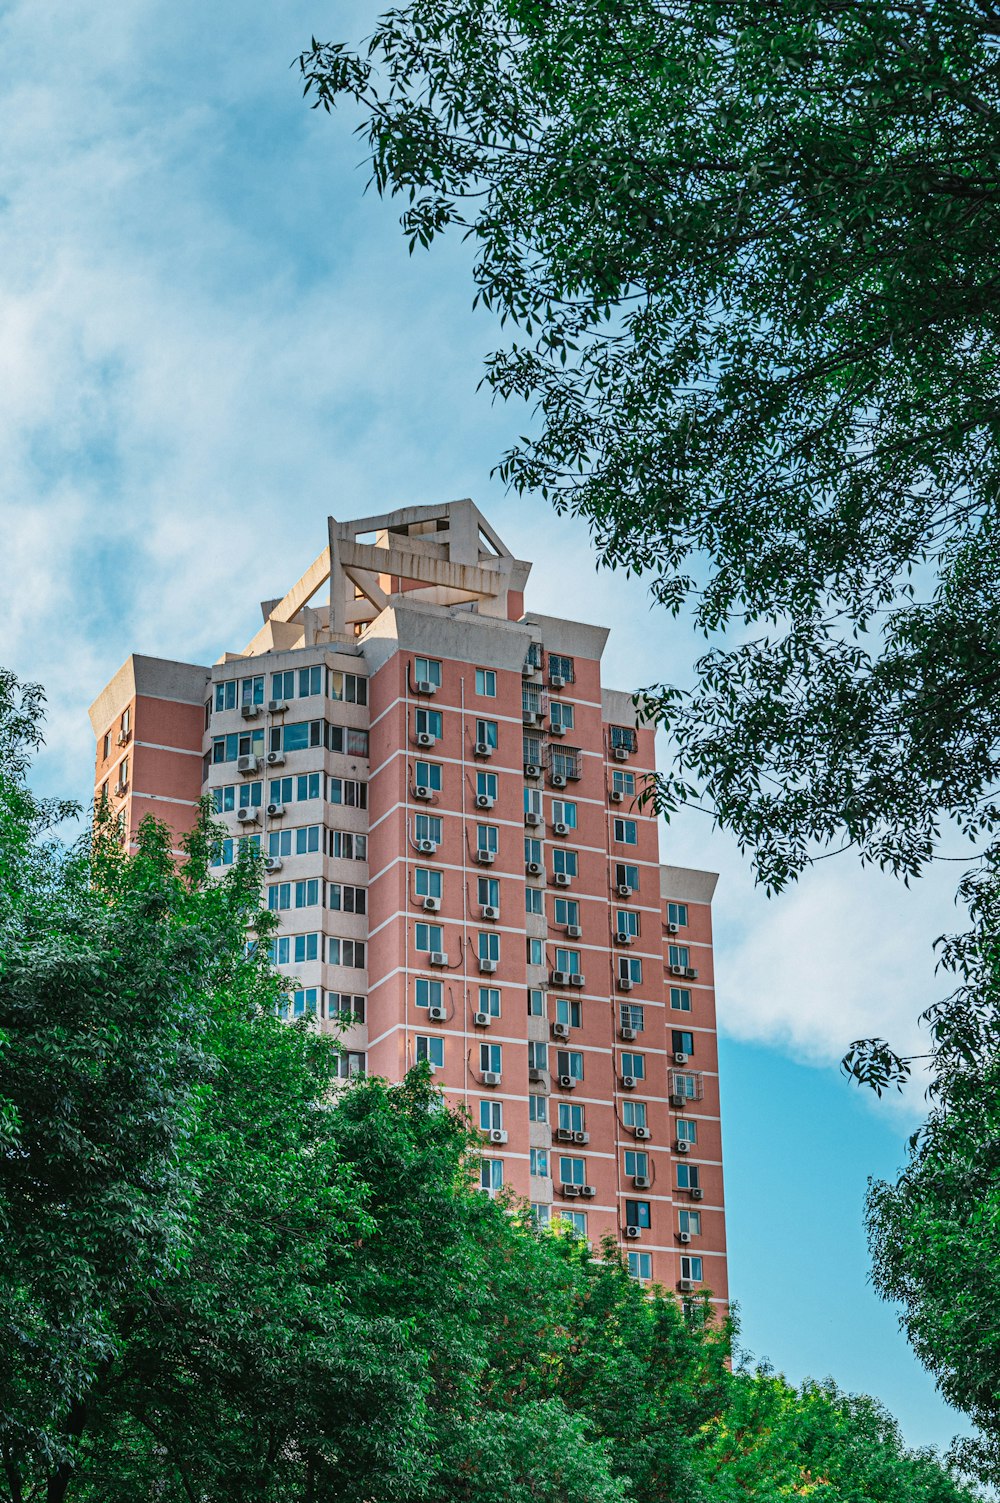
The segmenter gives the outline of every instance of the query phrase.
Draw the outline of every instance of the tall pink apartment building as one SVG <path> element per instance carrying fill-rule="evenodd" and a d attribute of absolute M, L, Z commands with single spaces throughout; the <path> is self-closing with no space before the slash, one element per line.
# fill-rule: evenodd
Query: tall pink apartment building
<path fill-rule="evenodd" d="M 654 764 L 653 733 L 638 724 L 630 694 L 602 686 L 600 665 L 609 630 L 524 609 L 530 564 L 514 557 L 471 501 L 329 524 L 328 546 L 283 598 L 263 603 L 263 625 L 250 644 L 209 667 L 131 656 L 89 712 L 97 741 L 96 792 L 119 810 L 129 833 L 151 812 L 181 833 L 207 793 L 228 832 L 217 859 L 223 868 L 249 839 L 266 857 L 267 902 L 282 920 L 272 958 L 289 979 L 289 1013 L 342 1032 L 344 1075 L 365 1071 L 398 1080 L 418 1060 L 428 1060 L 448 1098 L 466 1109 L 482 1137 L 481 1184 L 488 1193 L 508 1187 L 531 1203 L 539 1220 L 563 1216 L 596 1246 L 609 1233 L 625 1248 L 631 1273 L 689 1294 L 707 1286 L 721 1303 L 727 1294 L 711 912 L 715 875 L 661 864 L 656 821 L 635 800 Z"/>

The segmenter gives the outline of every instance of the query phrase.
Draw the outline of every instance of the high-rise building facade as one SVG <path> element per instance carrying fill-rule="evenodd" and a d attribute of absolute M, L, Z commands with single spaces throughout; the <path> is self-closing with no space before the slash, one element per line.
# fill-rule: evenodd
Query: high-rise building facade
<path fill-rule="evenodd" d="M 638 723 L 631 697 L 600 682 L 607 628 L 524 610 L 530 563 L 516 560 L 471 501 L 330 524 L 328 546 L 283 598 L 263 603 L 264 625 L 242 653 L 227 653 L 211 667 L 132 656 L 90 709 L 97 745 L 96 795 L 107 797 L 131 834 L 150 812 L 183 832 L 207 793 L 228 832 L 217 857 L 223 868 L 249 839 L 265 856 L 267 905 L 281 916 L 274 961 L 290 977 L 289 1012 L 343 1032 L 343 1074 L 366 1071 L 397 1080 L 418 1060 L 428 1061 L 449 1098 L 465 1107 L 482 1138 L 481 1183 L 486 1192 L 511 1189 L 532 1203 L 540 1220 L 562 1215 L 596 1246 L 609 1233 L 624 1247 L 635 1277 L 727 1299 L 711 916 L 714 874 L 660 864 L 657 822 L 636 800 L 654 763 L 653 733 Z"/>

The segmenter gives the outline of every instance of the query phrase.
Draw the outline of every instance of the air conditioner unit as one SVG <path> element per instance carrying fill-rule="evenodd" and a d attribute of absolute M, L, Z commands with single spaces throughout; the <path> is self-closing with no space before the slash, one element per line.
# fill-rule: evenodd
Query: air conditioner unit
<path fill-rule="evenodd" d="M 572 1184 L 560 1184 L 561 1193 L 565 1196 L 575 1198 L 580 1196 L 582 1187 Z"/>
<path fill-rule="evenodd" d="M 541 769 L 539 765 L 527 762 L 524 766 L 524 776 L 529 779 L 536 779 L 540 777 L 541 773 Z"/>
<path fill-rule="evenodd" d="M 609 794 L 610 802 L 617 804 L 623 803 L 624 795 L 622 790 L 616 789 L 612 789 Z"/>
<path fill-rule="evenodd" d="M 415 682 L 414 687 L 414 692 L 424 695 L 434 695 L 437 691 L 437 685 L 428 680 L 420 680 Z"/>
<path fill-rule="evenodd" d="M 553 879 L 555 885 L 561 887 L 569 887 L 571 883 L 571 879 L 568 873 L 564 872 L 554 872 Z"/>
<path fill-rule="evenodd" d="M 425 854 L 433 854 L 437 851 L 437 846 L 435 842 L 429 839 L 420 839 L 416 841 L 416 847 L 419 852 Z"/>
<path fill-rule="evenodd" d="M 689 1292 L 694 1291 L 696 1287 L 696 1283 L 694 1280 L 682 1278 L 679 1282 L 679 1287 L 681 1292 Z"/>
<path fill-rule="evenodd" d="M 618 989 L 624 992 L 627 992 L 633 989 L 633 983 L 630 977 L 626 976 L 618 976 Z"/>
<path fill-rule="evenodd" d="M 688 1099 L 684 1094 L 674 1092 L 670 1095 L 669 1100 L 671 1106 L 675 1109 L 683 1109 L 687 1104 Z"/>
<path fill-rule="evenodd" d="M 648 1190 L 651 1186 L 651 1180 L 649 1176 L 645 1175 L 635 1175 L 633 1178 L 633 1187 L 640 1190 Z"/>
<path fill-rule="evenodd" d="M 634 1137 L 638 1140 L 647 1141 L 651 1139 L 651 1131 L 648 1127 L 642 1126 L 636 1126 L 633 1130 Z"/>
<path fill-rule="evenodd" d="M 258 822 L 259 818 L 259 809 L 252 807 L 242 807 L 237 812 L 237 821 L 242 824 L 253 824 Z"/>
<path fill-rule="evenodd" d="M 585 1185 L 581 1189 L 582 1196 L 586 1198 L 594 1198 L 596 1195 L 596 1190 L 595 1186 Z"/>
<path fill-rule="evenodd" d="M 262 706 L 255 704 L 249 704 L 241 706 L 241 715 L 243 719 L 248 720 L 257 718 L 262 713 Z"/>
<path fill-rule="evenodd" d="M 672 922 L 667 924 L 667 932 L 672 935 L 676 935 L 679 931 L 680 925 Z"/>
<path fill-rule="evenodd" d="M 477 742 L 475 745 L 475 754 L 477 757 L 488 758 L 492 755 L 493 748 L 490 742 Z"/>
<path fill-rule="evenodd" d="M 496 857 L 496 852 L 488 849 L 481 848 L 476 850 L 476 858 L 478 863 L 486 865 L 494 864 Z"/>
<path fill-rule="evenodd" d="M 430 801 L 432 797 L 432 790 L 426 785 L 416 785 L 413 790 L 413 794 L 415 798 L 421 801 Z"/>
<path fill-rule="evenodd" d="M 492 1019 L 490 1014 L 485 1012 L 477 1011 L 474 1015 L 474 1024 L 478 1027 L 490 1027 Z"/>
<path fill-rule="evenodd" d="M 585 984 L 585 976 L 581 973 L 571 973 L 569 979 L 570 984 L 575 987 L 583 988 Z"/>
<path fill-rule="evenodd" d="M 672 975 L 682 977 L 685 972 L 685 968 L 678 965 L 670 965 L 670 972 Z"/>
<path fill-rule="evenodd" d="M 528 1072 L 528 1076 L 529 1082 L 533 1082 L 538 1083 L 543 1081 L 544 1077 L 544 1072 L 540 1067 L 530 1066 Z"/>
<path fill-rule="evenodd" d="M 692 1233 L 685 1231 L 678 1232 L 678 1240 L 685 1245 L 689 1244 L 692 1240 Z"/>
<path fill-rule="evenodd" d="M 550 979 L 552 985 L 559 986 L 566 986 L 569 980 L 568 973 L 558 970 L 553 970 L 550 974 Z"/>
<path fill-rule="evenodd" d="M 418 732 L 416 735 L 416 744 L 421 747 L 430 747 L 434 745 L 436 738 L 431 734 L 427 732 Z"/>
<path fill-rule="evenodd" d="M 482 1083 L 487 1086 L 499 1086 L 501 1083 L 501 1074 L 497 1071 L 484 1071 L 482 1075 Z"/>
<path fill-rule="evenodd" d="M 542 823 L 542 817 L 540 813 L 530 810 L 525 812 L 524 819 L 525 824 L 531 827 L 539 827 Z"/>
<path fill-rule="evenodd" d="M 689 1057 L 688 1053 L 684 1051 L 675 1051 L 673 1054 L 673 1060 L 676 1065 L 685 1065 L 688 1063 Z"/>
<path fill-rule="evenodd" d="M 289 708 L 288 703 L 282 700 L 272 699 L 268 703 L 268 713 L 271 715 L 284 714 Z"/>
<path fill-rule="evenodd" d="M 621 1039 L 627 1041 L 634 1041 L 637 1035 L 636 1030 L 632 1027 L 623 1025 L 619 1031 Z"/>
<path fill-rule="evenodd" d="M 559 836 L 566 836 L 569 832 L 569 826 L 564 822 L 558 821 L 553 823 L 552 830 L 554 835 Z"/>
<path fill-rule="evenodd" d="M 561 1128 L 556 1130 L 556 1137 L 557 1141 L 569 1143 L 573 1141 L 575 1136 L 574 1132 L 570 1129 L 565 1129 Z"/>
<path fill-rule="evenodd" d="M 690 1190 L 690 1196 L 692 1200 L 702 1200 L 704 1197 L 704 1192 L 702 1188 L 698 1187 L 692 1187 Z"/>
<path fill-rule="evenodd" d="M 564 688 L 566 681 L 564 677 L 560 675 L 550 675 L 549 680 L 549 687 L 553 689 L 560 690 Z"/>
<path fill-rule="evenodd" d="M 422 906 L 424 911 L 429 912 L 439 912 L 441 907 L 441 900 L 436 897 L 428 896 L 423 898 Z"/>
<path fill-rule="evenodd" d="M 506 1131 L 501 1129 L 491 1129 L 489 1132 L 489 1140 L 491 1144 L 505 1144 L 508 1140 L 508 1135 Z"/>
<path fill-rule="evenodd" d="M 685 1139 L 679 1139 L 674 1143 L 675 1151 L 681 1154 L 687 1154 L 690 1150 L 690 1143 Z"/>
<path fill-rule="evenodd" d="M 564 774 L 553 773 L 550 780 L 552 786 L 558 788 L 565 788 L 567 784 L 567 780 Z"/>
<path fill-rule="evenodd" d="M 444 967 L 448 965 L 448 956 L 446 952 L 441 952 L 436 951 L 428 953 L 428 961 L 431 966 Z"/>
<path fill-rule="evenodd" d="M 698 979 L 698 971 L 696 968 L 690 967 L 685 967 L 683 972 L 685 979 L 695 980 Z"/>
<path fill-rule="evenodd" d="M 127 745 L 131 739 L 131 730 L 121 730 L 116 739 L 118 745 L 121 746 Z"/>
<path fill-rule="evenodd" d="M 542 874 L 543 868 L 541 863 L 532 861 L 526 864 L 526 870 L 529 875 L 537 876 Z"/>
<path fill-rule="evenodd" d="M 624 1230 L 626 1239 L 638 1239 L 641 1235 L 641 1230 L 638 1226 L 632 1225 L 627 1225 Z"/>
<path fill-rule="evenodd" d="M 275 802 L 267 804 L 267 814 L 269 818 L 274 819 L 283 817 L 285 813 L 285 807 L 282 803 Z"/>
<path fill-rule="evenodd" d="M 281 857 L 266 857 L 264 863 L 265 872 L 273 873 L 282 869 L 283 863 Z"/>
<path fill-rule="evenodd" d="M 631 1090 L 635 1088 L 637 1083 L 636 1077 L 629 1075 L 623 1075 L 620 1079 L 620 1084 L 622 1089 Z"/>
<path fill-rule="evenodd" d="M 580 939 L 582 935 L 582 929 L 580 925 L 576 924 L 567 924 L 566 929 L 567 938 Z"/>
<path fill-rule="evenodd" d="M 629 749 L 623 746 L 614 747 L 614 759 L 618 761 L 627 761 L 630 754 Z"/>
<path fill-rule="evenodd" d="M 572 1137 L 575 1144 L 584 1145 L 589 1144 L 589 1133 L 582 1131 L 574 1131 Z"/>
<path fill-rule="evenodd" d="M 491 809 L 495 806 L 493 797 L 487 794 L 479 794 L 476 798 L 476 807 L 480 809 Z"/>
<path fill-rule="evenodd" d="M 269 767 L 285 765 L 285 754 L 280 751 L 271 751 L 267 753 L 266 762 Z"/>
<path fill-rule="evenodd" d="M 561 1088 L 567 1090 L 575 1089 L 577 1082 L 576 1077 L 567 1074 L 558 1076 L 558 1083 Z"/>
<path fill-rule="evenodd" d="M 442 1022 L 446 1021 L 446 1009 L 442 1006 L 429 1006 L 427 1012 L 428 1020 L 435 1022 Z"/>
<path fill-rule="evenodd" d="M 256 755 L 248 755 L 246 756 L 240 756 L 237 760 L 237 771 L 242 774 L 255 773 L 259 770 L 260 760 Z"/>
<path fill-rule="evenodd" d="M 535 711 L 523 708 L 522 713 L 522 720 L 524 724 L 529 725 L 534 724 L 536 717 Z"/>
<path fill-rule="evenodd" d="M 554 721 L 549 723 L 548 732 L 551 736 L 565 736 L 566 732 L 565 726 Z"/>
<path fill-rule="evenodd" d="M 631 946 L 634 942 L 632 933 L 623 930 L 617 932 L 616 938 L 619 945 L 624 946 Z"/>
<path fill-rule="evenodd" d="M 535 665 L 528 661 L 525 661 L 522 666 L 522 677 L 527 678 L 532 676 L 537 671 Z"/>
<path fill-rule="evenodd" d="M 494 959 L 479 957 L 479 971 L 483 974 L 493 974 L 497 971 L 498 962 Z"/>
<path fill-rule="evenodd" d="M 624 898 L 629 898 L 632 894 L 632 889 L 628 884 L 622 883 L 617 885 L 616 891 L 618 896 Z"/>
<path fill-rule="evenodd" d="M 570 1026 L 562 1022 L 553 1022 L 551 1029 L 552 1036 L 557 1039 L 566 1040 L 570 1039 Z"/>
<path fill-rule="evenodd" d="M 492 920 L 497 920 L 499 917 L 499 908 L 495 905 L 482 905 L 481 912 L 483 919 Z"/>

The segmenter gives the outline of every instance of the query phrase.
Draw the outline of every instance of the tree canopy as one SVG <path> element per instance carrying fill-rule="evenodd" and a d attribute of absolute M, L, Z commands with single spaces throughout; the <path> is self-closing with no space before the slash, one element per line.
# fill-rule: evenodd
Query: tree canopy
<path fill-rule="evenodd" d="M 307 94 L 318 107 L 354 101 L 378 192 L 404 198 L 402 225 L 412 248 L 453 230 L 471 241 L 475 295 L 516 332 L 488 361 L 485 380 L 497 395 L 533 403 L 537 420 L 499 464 L 510 483 L 588 520 L 601 561 L 649 577 L 655 598 L 715 635 L 691 686 L 651 685 L 647 707 L 671 732 L 678 760 L 654 790 L 663 811 L 697 795 L 752 851 L 764 882 L 782 887 L 820 850 L 846 845 L 902 874 L 916 873 L 933 853 L 944 821 L 954 818 L 974 838 L 995 827 L 1000 694 L 997 521 L 999 388 L 997 287 L 1000 283 L 1000 13 L 986 0 L 843 4 L 840 0 L 409 0 L 380 16 L 366 48 L 314 41 L 300 60 Z"/>

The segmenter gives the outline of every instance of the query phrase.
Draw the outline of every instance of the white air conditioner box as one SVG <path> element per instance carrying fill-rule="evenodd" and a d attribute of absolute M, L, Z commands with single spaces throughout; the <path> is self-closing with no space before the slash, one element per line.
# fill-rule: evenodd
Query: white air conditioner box
<path fill-rule="evenodd" d="M 269 767 L 285 765 L 285 754 L 280 751 L 271 751 L 267 753 L 266 762 Z"/>
<path fill-rule="evenodd" d="M 446 952 L 433 951 L 428 954 L 428 961 L 431 966 L 444 967 L 448 965 L 448 956 Z"/>
<path fill-rule="evenodd" d="M 629 1075 L 623 1075 L 620 1079 L 620 1084 L 623 1089 L 630 1090 L 635 1089 L 637 1082 L 636 1077 Z"/>
<path fill-rule="evenodd" d="M 446 1011 L 444 1007 L 440 1006 L 429 1006 L 427 1011 L 428 1021 L 441 1022 L 446 1021 Z"/>
<path fill-rule="evenodd" d="M 289 707 L 286 701 L 281 700 L 271 699 L 268 703 L 268 714 L 273 715 L 282 714 L 286 713 Z"/>
<path fill-rule="evenodd" d="M 434 745 L 436 738 L 431 734 L 427 732 L 418 732 L 416 735 L 416 744 L 421 747 L 430 747 Z"/>
<path fill-rule="evenodd" d="M 476 808 L 487 810 L 494 808 L 494 801 L 493 797 L 487 794 L 479 794 L 476 798 Z"/>
<path fill-rule="evenodd" d="M 285 814 L 285 805 L 276 802 L 267 804 L 267 816 L 272 819 L 282 818 Z"/>
<path fill-rule="evenodd" d="M 482 905 L 481 912 L 483 919 L 490 920 L 497 920 L 499 917 L 499 908 L 495 905 Z"/>
<path fill-rule="evenodd" d="M 569 887 L 571 882 L 570 876 L 564 872 L 555 872 L 553 877 L 554 885 L 561 887 Z"/>
<path fill-rule="evenodd" d="M 423 898 L 422 905 L 424 911 L 429 912 L 440 912 L 441 900 L 436 897 L 428 896 Z"/>
<path fill-rule="evenodd" d="M 416 847 L 418 851 L 424 854 L 432 854 L 436 852 L 437 846 L 435 842 L 429 839 L 421 839 L 416 841 Z"/>
<path fill-rule="evenodd" d="M 501 1073 L 494 1071 L 484 1071 L 482 1075 L 482 1081 L 485 1086 L 499 1086 L 501 1083 Z"/>
<path fill-rule="evenodd" d="M 493 974 L 497 971 L 498 962 L 493 959 L 481 957 L 478 962 L 480 974 Z"/>

